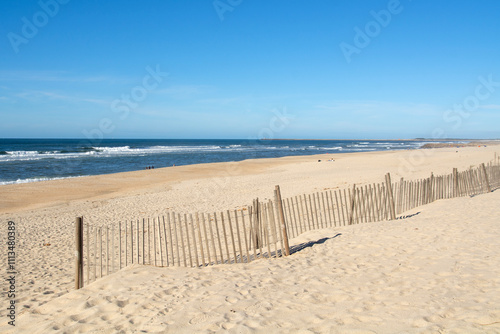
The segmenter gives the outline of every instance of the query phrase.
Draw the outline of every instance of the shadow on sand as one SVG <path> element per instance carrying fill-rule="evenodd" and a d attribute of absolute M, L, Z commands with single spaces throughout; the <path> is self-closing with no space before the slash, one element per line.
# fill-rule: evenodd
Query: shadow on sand
<path fill-rule="evenodd" d="M 320 239 L 316 241 L 311 241 L 290 247 L 290 255 L 301 251 L 307 248 L 312 247 L 315 245 L 322 244 L 326 242 L 328 240 L 336 238 L 342 235 L 339 233 L 332 237 L 327 237 Z"/>

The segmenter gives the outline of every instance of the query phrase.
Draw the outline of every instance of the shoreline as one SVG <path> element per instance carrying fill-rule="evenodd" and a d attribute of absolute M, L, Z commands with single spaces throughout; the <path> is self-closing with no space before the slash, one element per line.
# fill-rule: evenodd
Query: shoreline
<path fill-rule="evenodd" d="M 467 142 L 471 143 L 475 142 L 479 143 L 486 142 L 500 144 L 500 139 L 466 139 L 446 138 L 440 139 L 428 138 L 394 139 L 299 139 L 295 138 L 291 139 L 283 138 L 264 138 L 259 140 L 268 141 L 362 141 L 373 142 L 379 141 L 398 142 L 402 141 L 419 142 L 423 141 L 428 142 L 441 142 L 446 141 L 457 142 Z"/>
<path fill-rule="evenodd" d="M 498 145 L 500 141 L 496 142 L 491 141 L 442 143 L 429 141 L 421 141 L 424 139 L 418 138 L 417 139 L 379 140 L 375 139 L 359 140 L 342 140 L 338 141 L 336 147 L 330 147 L 326 144 L 317 143 L 313 146 L 308 146 L 311 140 L 306 140 L 296 148 L 292 141 L 302 142 L 300 139 L 292 139 L 289 144 L 274 145 L 270 142 L 264 145 L 265 140 L 261 143 L 263 148 L 270 146 L 274 149 L 286 149 L 278 154 L 267 154 L 257 153 L 253 154 L 251 150 L 246 153 L 236 153 L 227 152 L 216 158 L 196 158 L 197 154 L 186 160 L 179 161 L 181 165 L 176 162 L 175 158 L 159 155 L 146 156 L 144 164 L 140 162 L 142 158 L 133 160 L 131 164 L 124 165 L 122 160 L 124 159 L 121 155 L 105 157 L 109 160 L 83 161 L 78 156 L 76 162 L 67 159 L 72 157 L 59 157 L 57 161 L 52 162 L 41 155 L 36 157 L 34 163 L 30 162 L 25 173 L 15 164 L 11 166 L 10 154 L 15 155 L 14 152 L 7 152 L 7 165 L 3 166 L 6 172 L 3 180 L 0 184 L 0 189 L 6 186 L 73 178 L 131 172 L 149 169 L 144 165 L 149 165 L 164 168 L 170 166 L 183 166 L 209 163 L 226 162 L 230 163 L 255 159 L 270 159 L 291 156 L 312 156 L 326 154 L 361 153 L 366 152 L 383 152 L 401 150 L 411 150 L 425 148 L 468 146 L 491 144 Z M 46 147 L 42 144 L 39 148 L 38 154 L 46 153 L 55 154 L 67 152 L 80 152 L 76 148 L 62 146 L 56 148 Z M 67 169 L 63 174 L 55 172 L 59 169 Z M 139 149 L 148 152 L 148 145 Z M 128 149 L 130 146 L 116 146 L 121 149 Z M 18 152 L 31 154 L 37 150 L 28 152 L 20 151 Z M 102 167 L 108 164 L 115 167 L 107 168 Z M 80 164 L 85 163 L 87 167 L 80 168 Z M 354 142 L 358 143 L 350 144 L 343 144 L 343 142 Z M 77 170 L 71 170 L 73 162 Z M 109 151 L 114 152 L 114 147 L 110 147 Z M 39 172 L 29 172 L 38 168 Z M 333 141 L 324 139 L 325 142 Z M 221 143 L 215 143 L 224 147 Z M 239 145 L 231 145 L 226 148 Z M 99 148 L 93 148 L 99 152 Z M 153 160 L 148 163 L 149 158 Z M 150 145 L 155 145 L 153 141 Z M 63 161 L 67 161 L 66 166 Z"/>
<path fill-rule="evenodd" d="M 0 186 L 3 195 L 0 201 L 0 214 L 14 214 L 29 210 L 53 207 L 59 205 L 67 205 L 73 201 L 108 199 L 117 196 L 129 195 L 146 190 L 158 191 L 159 186 L 168 188 L 177 183 L 202 179 L 219 178 L 227 178 L 245 175 L 257 175 L 273 168 L 298 163 L 309 163 L 330 158 L 334 160 L 355 159 L 371 156 L 378 156 L 395 155 L 401 161 L 413 154 L 434 155 L 426 152 L 434 152 L 439 150 L 449 153 L 458 146 L 442 145 L 444 146 L 406 150 L 393 150 L 320 154 L 251 159 L 229 162 L 218 162 L 158 168 L 150 170 L 145 170 L 66 178 L 53 180 L 14 184 L 9 184 Z M 500 143 L 494 142 L 489 142 L 489 146 L 477 148 L 475 144 L 460 146 L 460 149 L 485 149 L 493 147 L 500 147 Z M 403 175 L 395 175 L 399 177 L 412 177 Z M 360 177 L 364 174 L 360 172 Z"/>
<path fill-rule="evenodd" d="M 240 153 L 231 152 L 231 148 L 244 146 L 248 143 L 238 140 L 201 140 L 212 146 L 212 148 L 221 149 L 224 154 L 215 158 L 203 158 L 203 146 L 199 146 L 200 151 L 193 154 L 188 154 L 188 158 L 179 163 L 175 157 L 162 156 L 161 150 L 151 155 L 155 148 L 173 145 L 173 147 L 182 148 L 184 144 L 188 143 L 189 148 L 189 142 L 197 143 L 192 147 L 195 151 L 200 140 L 179 140 L 183 144 L 177 147 L 175 143 L 170 143 L 168 139 L 164 142 L 142 140 L 127 142 L 127 140 L 109 140 L 109 142 L 103 142 L 96 147 L 92 144 L 82 148 L 70 146 L 66 148 L 64 144 L 60 147 L 44 147 L 45 144 L 39 147 L 39 150 L 29 151 L 16 151 L 23 154 L 34 155 L 34 168 L 41 165 L 48 173 L 32 173 L 22 174 L 16 173 L 7 179 L 0 182 L 0 187 L 6 185 L 48 181 L 74 177 L 80 177 L 139 171 L 145 169 L 149 169 L 148 166 L 154 166 L 161 168 L 172 166 L 181 166 L 210 163 L 225 162 L 234 162 L 255 159 L 270 158 L 277 158 L 289 156 L 305 156 L 329 153 L 334 154 L 340 153 L 380 151 L 403 149 L 414 149 L 420 146 L 409 142 L 402 146 L 393 143 L 401 144 L 406 142 L 394 142 L 380 143 L 388 145 L 370 147 L 358 146 L 359 143 L 369 144 L 358 140 L 354 144 L 349 140 L 345 140 L 337 143 L 334 147 L 322 147 L 322 144 L 317 144 L 318 147 L 305 143 L 305 147 L 298 146 L 296 147 L 291 143 L 286 146 L 275 145 L 259 140 L 250 141 L 249 151 L 244 150 Z M 53 167 L 48 160 L 44 163 L 43 154 L 54 154 L 54 158 L 59 154 L 70 154 L 74 153 L 78 154 L 82 151 L 88 153 L 105 152 L 108 148 L 111 155 L 102 157 L 110 160 L 111 164 L 124 158 L 127 154 L 113 156 L 112 152 L 123 149 L 123 154 L 131 150 L 141 150 L 146 154 L 144 159 L 145 163 L 137 163 L 140 159 L 134 159 L 137 161 L 132 161 L 132 167 L 118 168 L 113 168 L 104 172 L 95 170 L 91 166 L 75 172 L 75 175 L 60 175 L 48 172 Z M 72 160 L 67 160 L 63 157 L 61 161 L 67 161 L 68 168 L 56 164 L 53 166 L 62 169 L 71 169 Z M 10 155 L 15 155 L 15 149 L 12 153 L 6 148 L 7 151 L 0 151 L 0 154 L 7 153 L 7 164 L 13 162 L 9 159 Z M 93 161 L 89 161 L 89 165 L 95 165 L 97 169 L 103 162 Z M 271 153 L 266 154 L 267 148 L 279 151 L 278 154 Z M 173 149 L 173 156 L 182 154 L 182 150 Z M 84 161 L 75 161 L 77 167 Z M 148 162 L 150 158 L 154 161 Z M 227 148 L 230 151 L 224 152 Z M 118 142 L 118 147 L 114 145 Z M 256 152 L 252 151 L 257 148 Z M 143 147 L 143 143 L 147 143 Z M 141 157 L 140 153 L 137 157 Z"/>
<path fill-rule="evenodd" d="M 216 162 L 157 168 L 150 170 L 140 170 L 116 173 L 71 177 L 42 181 L 1 185 L 0 190 L 4 193 L 20 196 L 25 192 L 37 192 L 37 188 L 52 188 L 59 187 L 64 194 L 61 198 L 57 198 L 55 203 L 46 202 L 50 207 L 68 200 L 97 199 L 115 192 L 117 183 L 120 191 L 132 191 L 138 188 L 144 189 L 152 186 L 156 186 L 159 181 L 165 184 L 202 178 L 209 178 L 224 175 L 236 176 L 240 173 L 257 173 L 262 172 L 269 167 L 274 167 L 284 164 L 309 161 L 329 155 L 359 155 L 394 151 L 377 151 L 375 152 L 364 152 L 330 153 L 309 155 L 289 156 L 273 158 L 261 158 L 227 162 Z M 18 203 L 12 212 L 7 212 L 5 198 L 0 200 L 0 214 L 11 213 L 38 208 L 44 204 L 23 206 Z M 124 177 L 135 182 L 145 182 L 139 186 L 130 186 L 122 181 Z M 98 190 L 94 184 L 102 181 L 108 181 L 108 185 L 99 184 Z M 77 186 L 80 194 L 69 193 Z M 30 197 L 19 198 L 19 201 L 28 202 Z M 47 189 L 43 189 L 39 192 L 43 192 Z M 159 177 L 159 180 L 152 177 Z"/>

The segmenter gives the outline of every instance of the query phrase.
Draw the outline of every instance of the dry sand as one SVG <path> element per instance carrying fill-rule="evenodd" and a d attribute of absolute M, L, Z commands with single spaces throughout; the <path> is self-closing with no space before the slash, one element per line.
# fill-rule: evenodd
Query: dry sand
<path fill-rule="evenodd" d="M 447 147 L 454 148 L 459 147 L 457 148 L 470 147 L 479 147 L 487 145 L 499 145 L 499 141 L 483 140 L 481 141 L 474 141 L 458 143 L 457 142 L 453 143 L 428 143 L 420 147 L 425 149 L 432 148 L 442 148 Z"/>
<path fill-rule="evenodd" d="M 7 325 L 7 295 L 2 293 L 0 332 L 46 333 L 51 331 L 84 332 L 204 332 L 229 330 L 233 332 L 344 332 L 408 333 L 433 332 L 500 333 L 500 261 L 499 192 L 468 198 L 440 201 L 417 209 L 422 213 L 410 219 L 322 230 L 305 234 L 291 241 L 294 245 L 310 241 L 317 242 L 288 258 L 256 261 L 250 264 L 222 265 L 203 269 L 131 267 L 97 281 L 78 291 L 73 291 L 74 218 L 81 215 L 94 222 L 116 221 L 156 215 L 171 209 L 182 212 L 209 211 L 237 208 L 250 204 L 253 198 L 271 198 L 274 185 L 279 184 L 285 197 L 321 190 L 382 181 L 385 173 L 390 171 L 394 179 L 413 179 L 451 172 L 453 166 L 462 170 L 493 159 L 494 152 L 500 152 L 499 146 L 475 147 L 295 157 L 181 167 L 0 187 L 0 235 L 5 238 L 7 220 L 14 220 L 18 226 L 17 323 L 15 330 Z M 0 252 L 0 263 L 6 264 L 6 249 Z"/>

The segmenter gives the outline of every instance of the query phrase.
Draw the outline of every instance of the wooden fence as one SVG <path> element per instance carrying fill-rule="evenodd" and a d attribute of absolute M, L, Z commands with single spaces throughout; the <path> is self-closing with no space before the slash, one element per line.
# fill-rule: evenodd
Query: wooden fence
<path fill-rule="evenodd" d="M 260 258 L 280 257 L 286 253 L 285 244 L 288 240 L 286 233 L 281 227 L 279 209 L 274 201 L 263 202 L 255 200 L 253 205 L 240 210 L 228 210 L 224 212 L 185 214 L 169 212 L 162 216 L 99 226 L 82 222 L 82 218 L 77 218 L 77 233 L 83 236 L 83 247 L 78 250 L 80 267 L 76 274 L 80 287 L 123 268 L 131 264 L 139 264 L 166 267 L 172 266 L 199 267 L 218 264 L 247 263 Z"/>
<path fill-rule="evenodd" d="M 263 202 L 256 199 L 251 206 L 238 210 L 227 210 L 223 212 L 184 214 L 169 212 L 161 216 L 97 226 L 91 223 L 83 223 L 83 218 L 77 218 L 76 229 L 76 260 L 75 287 L 77 288 L 117 271 L 131 264 L 139 264 L 163 267 L 177 266 L 190 267 L 200 267 L 219 264 L 247 263 L 260 258 L 276 258 L 289 254 L 288 240 L 310 230 L 395 219 L 404 212 L 437 200 L 465 196 L 472 196 L 500 189 L 500 160 L 495 156 L 495 161 L 460 172 L 456 169 L 449 175 L 432 175 L 425 179 L 392 181 L 390 174 L 386 174 L 384 183 L 355 186 L 345 189 L 327 190 L 311 194 L 306 194 L 282 199 L 278 185 L 276 187 L 274 199 Z"/>

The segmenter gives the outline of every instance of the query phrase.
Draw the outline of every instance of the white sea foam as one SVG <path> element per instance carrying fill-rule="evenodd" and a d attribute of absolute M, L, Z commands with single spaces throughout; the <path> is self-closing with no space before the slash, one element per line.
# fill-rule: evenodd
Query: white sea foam
<path fill-rule="evenodd" d="M 325 150 L 339 150 L 339 151 L 343 150 L 343 147 L 339 146 L 334 146 L 336 147 L 322 147 L 318 149 Z"/>
<path fill-rule="evenodd" d="M 15 181 L 3 181 L 5 182 L 0 181 L 0 185 L 19 184 L 29 183 L 47 181 L 58 180 L 63 179 L 81 177 L 79 176 L 72 176 L 70 177 L 57 177 L 51 178 L 45 177 L 35 178 L 23 179 L 19 179 Z"/>
<path fill-rule="evenodd" d="M 124 146 L 105 146 L 83 147 L 76 148 L 72 151 L 7 151 L 0 155 L 0 162 L 29 161 L 45 159 L 68 159 L 97 157 L 142 156 L 157 154 L 173 154 L 177 153 L 188 154 L 219 152 L 239 152 L 259 150 L 264 150 L 268 151 L 275 150 L 301 151 L 305 150 L 318 151 L 360 151 L 359 149 L 372 152 L 373 148 L 379 149 L 386 148 L 384 149 L 402 148 L 406 147 L 411 148 L 421 147 L 425 142 L 406 143 L 388 142 L 358 142 L 344 146 L 329 146 L 323 147 L 319 145 L 289 146 L 269 146 L 265 145 L 251 146 L 246 146 L 239 144 L 232 144 L 227 146 L 211 145 L 186 145 L 164 146 L 132 147 L 128 145 Z"/>
<path fill-rule="evenodd" d="M 103 155 L 114 155 L 137 154 L 149 154 L 164 153 L 187 152 L 192 152 L 213 151 L 223 149 L 219 146 L 213 145 L 209 145 L 207 146 L 154 146 L 142 148 L 130 148 L 130 146 L 112 147 L 94 147 L 94 154 Z"/>
<path fill-rule="evenodd" d="M 207 145 L 205 146 L 155 146 L 140 148 L 131 148 L 130 146 L 108 147 L 107 146 L 101 147 L 82 148 L 82 151 L 70 152 L 51 151 L 47 152 L 31 151 L 7 151 L 5 155 L 0 155 L 0 162 L 19 161 L 28 161 L 46 159 L 63 159 L 82 158 L 92 156 L 113 157 L 111 156 L 143 155 L 169 153 L 200 153 L 217 151 L 223 149 L 222 147 L 214 145 Z M 241 145 L 231 145 L 228 150 L 234 150 L 241 149 Z"/>

